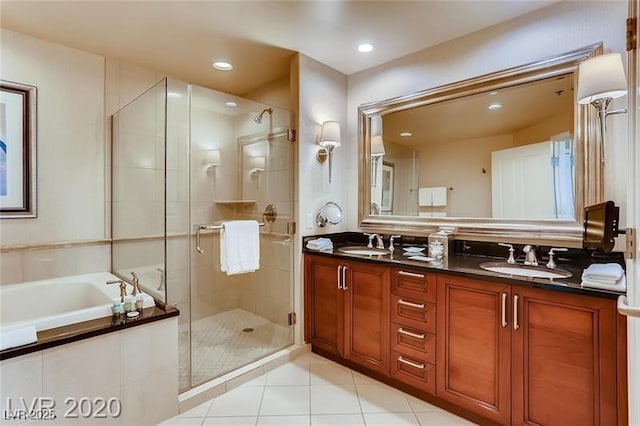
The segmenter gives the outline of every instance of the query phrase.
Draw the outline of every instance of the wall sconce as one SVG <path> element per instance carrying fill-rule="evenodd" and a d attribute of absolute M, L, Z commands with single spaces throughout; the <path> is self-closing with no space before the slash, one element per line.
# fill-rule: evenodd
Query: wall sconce
<path fill-rule="evenodd" d="M 385 150 L 382 135 L 382 118 L 379 116 L 375 116 L 371 118 L 371 150 L 372 172 L 372 186 L 377 187 L 377 180 L 379 164 L 381 159 L 385 154 Z"/>
<path fill-rule="evenodd" d="M 596 56 L 581 63 L 578 70 L 578 92 L 577 96 L 579 104 L 591 104 L 597 112 L 599 120 L 600 137 L 602 152 L 602 162 L 606 161 L 605 155 L 606 131 L 606 117 L 613 114 L 626 113 L 628 108 L 610 111 L 606 110 L 613 99 L 626 95 L 627 91 L 627 85 L 621 56 L 618 52 L 610 54 Z"/>
<path fill-rule="evenodd" d="M 207 174 L 213 174 L 216 167 L 221 165 L 221 155 L 219 150 L 210 150 L 205 152 L 205 157 L 204 162 L 206 169 Z"/>
<path fill-rule="evenodd" d="M 251 162 L 253 167 L 250 171 L 250 174 L 253 175 L 260 174 L 258 173 L 264 172 L 266 164 L 266 157 L 262 156 L 256 156 L 251 159 Z"/>
<path fill-rule="evenodd" d="M 327 121 L 322 124 L 322 128 L 320 138 L 318 144 L 323 147 L 317 152 L 316 157 L 321 164 L 328 158 L 329 160 L 329 182 L 331 182 L 332 170 L 332 158 L 334 149 L 340 145 L 340 123 L 333 121 Z"/>

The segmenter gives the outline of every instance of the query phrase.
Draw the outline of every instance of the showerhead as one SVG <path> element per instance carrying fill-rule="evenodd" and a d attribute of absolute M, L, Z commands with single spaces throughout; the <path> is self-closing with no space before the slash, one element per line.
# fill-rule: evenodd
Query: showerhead
<path fill-rule="evenodd" d="M 273 109 L 271 108 L 265 108 L 260 114 L 255 117 L 254 117 L 253 121 L 258 124 L 262 122 L 262 119 L 265 112 L 269 113 L 270 117 L 273 112 Z"/>

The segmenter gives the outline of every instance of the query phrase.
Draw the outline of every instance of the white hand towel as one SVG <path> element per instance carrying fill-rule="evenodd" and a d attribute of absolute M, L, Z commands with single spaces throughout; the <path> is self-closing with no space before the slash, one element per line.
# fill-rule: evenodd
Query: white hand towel
<path fill-rule="evenodd" d="M 582 277 L 588 281 L 600 282 L 604 284 L 614 285 L 623 276 L 624 272 L 622 267 L 616 263 L 608 263 L 606 264 L 591 264 L 588 268 L 583 271 Z"/>
<path fill-rule="evenodd" d="M 626 276 L 623 274 L 619 280 L 613 284 L 609 284 L 590 280 L 587 279 L 583 276 L 581 284 L 581 287 L 599 289 L 620 292 L 626 292 Z"/>
<path fill-rule="evenodd" d="M 220 235 L 220 260 L 221 270 L 229 275 L 253 272 L 259 269 L 260 246 L 259 235 L 259 226 L 257 221 L 250 220 L 248 221 L 236 221 L 224 222 Z"/>
<path fill-rule="evenodd" d="M 447 188 L 445 187 L 433 187 L 431 189 L 432 201 L 432 205 L 435 206 L 446 206 L 447 204 Z"/>
<path fill-rule="evenodd" d="M 307 248 L 308 248 L 312 250 L 326 250 L 333 249 L 333 244 L 331 240 L 327 238 L 319 238 L 317 239 L 311 240 L 307 242 Z"/>
<path fill-rule="evenodd" d="M 31 325 L 29 326 L 20 326 L 7 328 L 0 330 L 0 350 L 17 347 L 37 342 L 36 326 Z"/>
<path fill-rule="evenodd" d="M 432 206 L 432 188 L 419 188 L 418 194 L 419 198 L 419 206 Z"/>

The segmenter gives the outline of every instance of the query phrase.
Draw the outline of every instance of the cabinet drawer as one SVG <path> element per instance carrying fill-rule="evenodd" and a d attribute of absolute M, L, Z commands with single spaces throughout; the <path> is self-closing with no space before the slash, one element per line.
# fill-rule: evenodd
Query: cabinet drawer
<path fill-rule="evenodd" d="M 403 297 L 391 295 L 391 318 L 392 322 L 409 326 L 423 330 L 435 334 L 436 326 L 436 305 L 425 301 L 413 298 Z"/>
<path fill-rule="evenodd" d="M 404 353 L 411 356 L 418 358 L 432 364 L 435 364 L 436 355 L 436 342 L 435 335 L 427 332 L 424 330 L 399 324 L 391 323 L 391 350 Z"/>
<path fill-rule="evenodd" d="M 415 358 L 399 352 L 391 351 L 391 377 L 431 394 L 435 394 L 435 366 L 420 359 Z"/>
<path fill-rule="evenodd" d="M 400 268 L 396 268 L 392 270 L 392 294 L 419 299 L 428 302 L 435 303 L 436 297 L 436 276 L 433 274 L 429 274 L 419 271 Z"/>

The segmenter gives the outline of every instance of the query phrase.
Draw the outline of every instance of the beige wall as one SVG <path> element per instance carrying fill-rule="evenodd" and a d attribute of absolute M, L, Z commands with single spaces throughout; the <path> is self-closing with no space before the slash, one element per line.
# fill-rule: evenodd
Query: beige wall
<path fill-rule="evenodd" d="M 513 134 L 513 138 L 514 146 L 518 146 L 546 141 L 551 140 L 551 137 L 565 132 L 569 132 L 573 127 L 573 117 L 571 113 L 570 115 L 560 115 L 551 117 L 530 127 L 519 130 Z"/>
<path fill-rule="evenodd" d="M 604 42 L 605 52 L 624 52 L 625 21 L 627 13 L 627 2 L 615 1 L 611 2 L 561 2 L 512 20 L 436 46 L 368 70 L 350 76 L 348 96 L 348 133 L 344 139 L 344 152 L 348 152 L 349 163 L 347 181 L 356 183 L 358 164 L 357 107 L 362 104 L 395 97 L 507 68 L 532 62 L 599 42 Z M 626 193 L 626 116 L 609 117 L 608 165 L 605 169 L 606 197 L 621 205 L 621 222 L 625 223 L 624 216 Z M 347 198 L 349 202 L 348 216 L 350 229 L 357 228 L 357 185 L 350 184 Z M 626 97 L 614 102 L 613 109 L 626 105 Z"/>
<path fill-rule="evenodd" d="M 0 219 L 0 283 L 17 282 L 108 270 L 110 261 L 105 218 L 105 182 L 104 57 L 59 45 L 0 28 L 0 49 L 2 56 L 1 79 L 37 86 L 37 219 Z M 88 245 L 70 245 L 68 242 L 88 241 Z M 58 246 L 48 244 L 66 242 Z"/>
<path fill-rule="evenodd" d="M 419 155 L 420 181 L 420 187 L 446 187 L 454 189 L 447 191 L 447 207 L 422 207 L 421 211 L 447 212 L 447 216 L 468 217 L 492 217 L 491 176 L 491 152 L 497 150 L 513 147 L 513 135 L 504 135 L 484 138 L 469 139 L 441 144 L 433 144 L 420 151 Z"/>

